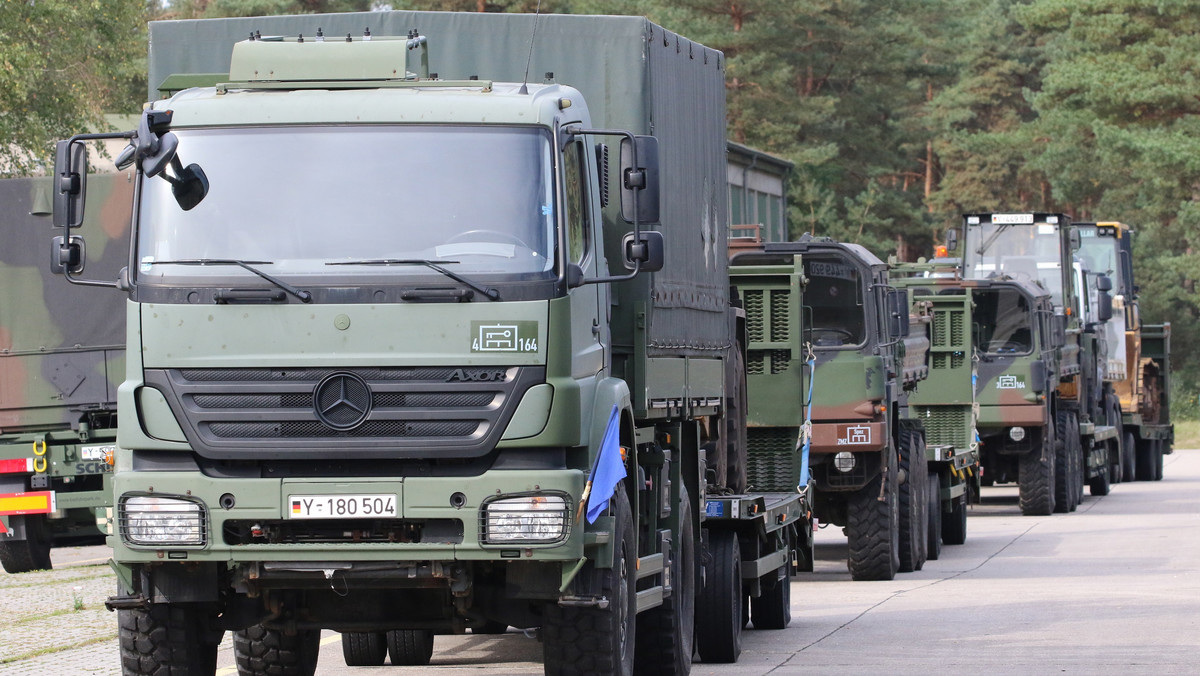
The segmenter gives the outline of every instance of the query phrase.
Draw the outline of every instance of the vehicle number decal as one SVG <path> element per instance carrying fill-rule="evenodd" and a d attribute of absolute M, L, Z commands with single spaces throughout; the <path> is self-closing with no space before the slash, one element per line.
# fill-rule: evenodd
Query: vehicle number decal
<path fill-rule="evenodd" d="M 356 518 L 393 518 L 397 517 L 396 494 L 328 494 L 324 495 L 288 495 L 287 519 L 333 519 Z"/>
<path fill-rule="evenodd" d="M 538 321 L 523 321 L 495 322 L 473 321 L 471 325 L 471 353 L 537 353 L 539 349 L 538 342 Z"/>

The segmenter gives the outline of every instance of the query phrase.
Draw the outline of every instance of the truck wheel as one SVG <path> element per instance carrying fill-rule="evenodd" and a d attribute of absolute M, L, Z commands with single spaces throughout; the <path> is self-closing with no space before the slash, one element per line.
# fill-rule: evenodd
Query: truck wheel
<path fill-rule="evenodd" d="M 1105 465 L 1101 469 L 1097 476 L 1090 478 L 1088 483 L 1090 494 L 1095 497 L 1105 496 L 1109 494 L 1111 485 L 1110 479 L 1110 475 L 1115 465 L 1109 464 L 1106 459 Z M 1113 440 L 1104 441 L 1106 458 L 1111 455 L 1112 445 L 1117 442 Z"/>
<path fill-rule="evenodd" d="M 432 631 L 425 629 L 403 629 L 387 631 L 386 636 L 387 650 L 390 654 L 391 664 L 395 666 L 419 666 L 428 665 L 433 653 L 434 635 Z"/>
<path fill-rule="evenodd" d="M 1164 452 L 1165 441 L 1161 439 L 1156 439 L 1152 441 L 1153 449 L 1152 454 L 1154 469 L 1154 481 L 1160 481 L 1163 479 L 1164 459 Z"/>
<path fill-rule="evenodd" d="M 926 512 L 928 502 L 926 484 L 928 477 L 928 467 L 922 432 L 903 426 L 900 433 L 900 457 L 899 468 L 906 478 L 899 488 L 899 572 L 914 572 L 922 568 L 927 556 L 928 518 Z"/>
<path fill-rule="evenodd" d="M 1120 451 L 1122 467 L 1122 482 L 1131 482 L 1139 479 L 1136 472 L 1136 467 L 1137 447 L 1135 437 L 1131 431 L 1124 431 L 1122 438 L 1122 445 Z"/>
<path fill-rule="evenodd" d="M 792 618 L 790 604 L 790 591 L 791 577 L 789 573 L 789 567 L 785 565 L 767 576 L 771 579 L 770 583 L 763 579 L 761 594 L 758 598 L 751 598 L 751 617 L 754 627 L 761 630 L 776 630 L 786 628 L 790 623 Z"/>
<path fill-rule="evenodd" d="M 6 537 L 0 540 L 0 563 L 6 572 L 13 574 L 23 573 L 38 570 L 49 570 L 53 568 L 50 553 L 52 543 L 45 517 L 39 514 L 14 518 L 24 518 L 25 532 L 25 539 L 13 541 Z"/>
<path fill-rule="evenodd" d="M 118 609 L 119 643 L 123 673 L 130 675 L 181 676 L 211 676 L 216 670 L 217 652 L 220 636 L 209 631 L 198 608 L 186 605 L 155 604 L 143 609 Z"/>
<path fill-rule="evenodd" d="M 1155 481 L 1159 476 L 1158 466 L 1161 462 L 1161 449 L 1153 439 L 1144 439 L 1136 441 L 1136 481 Z M 1157 458 L 1155 456 L 1158 449 Z"/>
<path fill-rule="evenodd" d="M 743 592 L 741 576 L 741 554 L 736 532 L 710 530 L 708 542 L 709 560 L 705 565 L 705 586 L 698 596 L 696 607 L 695 639 L 700 658 L 707 663 L 731 663 L 737 660 L 741 651 L 740 639 L 743 627 Z"/>
<path fill-rule="evenodd" d="M 1074 451 L 1071 440 L 1078 439 L 1078 424 L 1072 424 L 1073 414 L 1065 410 L 1059 410 L 1056 414 L 1055 473 L 1054 492 L 1056 513 L 1066 513 L 1072 511 L 1075 505 L 1075 474 Z"/>
<path fill-rule="evenodd" d="M 633 672 L 636 626 L 636 590 L 635 569 L 637 553 L 630 503 L 623 487 L 618 485 L 612 501 L 616 535 L 613 567 L 609 569 L 593 568 L 590 563 L 580 574 L 592 577 L 591 584 L 583 587 L 609 600 L 608 608 L 586 607 L 563 607 L 553 603 L 547 605 L 542 628 L 546 676 L 562 676 L 611 674 L 625 676 Z"/>
<path fill-rule="evenodd" d="M 696 559 L 691 506 L 687 489 L 684 485 L 680 491 L 680 544 L 677 555 L 671 556 L 670 571 L 672 594 L 658 607 L 647 611 L 637 618 L 634 674 L 659 675 L 687 675 L 690 671 L 694 642 L 696 605 L 695 598 Z"/>
<path fill-rule="evenodd" d="M 379 666 L 384 664 L 387 656 L 387 640 L 385 632 L 347 632 L 341 634 L 341 639 L 344 661 L 347 666 Z"/>
<path fill-rule="evenodd" d="M 937 560 L 940 556 L 943 538 L 943 516 L 940 495 L 941 488 L 939 475 L 935 472 L 929 472 L 927 478 L 927 516 L 928 520 L 927 533 L 927 560 Z"/>
<path fill-rule="evenodd" d="M 1019 456 L 1019 503 L 1022 515 L 1049 515 L 1055 511 L 1055 438 L 1053 425 L 1041 429 L 1042 435 L 1041 446 Z"/>
<path fill-rule="evenodd" d="M 239 676 L 312 676 L 315 671 L 319 648 L 320 630 L 301 630 L 289 635 L 278 629 L 269 628 L 259 624 L 234 632 L 233 640 L 234 654 Z"/>
<path fill-rule="evenodd" d="M 942 537 L 945 544 L 960 545 L 966 543 L 967 531 L 967 496 L 963 495 L 952 501 L 950 514 L 942 519 Z"/>
<path fill-rule="evenodd" d="M 849 500 L 847 519 L 847 532 L 849 545 L 848 566 L 853 580 L 893 580 L 899 567 L 899 519 L 897 479 L 895 469 L 891 468 L 883 471 L 865 486 L 852 494 Z M 886 475 L 886 488 L 881 489 Z"/>

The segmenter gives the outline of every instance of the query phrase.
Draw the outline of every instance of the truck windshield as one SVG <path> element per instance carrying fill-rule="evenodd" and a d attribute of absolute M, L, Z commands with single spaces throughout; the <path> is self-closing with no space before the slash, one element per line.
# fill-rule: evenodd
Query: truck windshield
<path fill-rule="evenodd" d="M 1125 287 L 1121 267 L 1118 262 L 1118 241 L 1115 237 L 1107 236 L 1100 236 L 1096 227 L 1083 226 L 1076 228 L 1080 235 L 1081 247 L 1075 254 L 1084 269 L 1090 273 L 1106 274 L 1113 282 L 1114 293 L 1120 293 Z"/>
<path fill-rule="evenodd" d="M 984 223 L 979 225 L 971 225 L 966 228 L 965 239 L 963 275 L 965 279 L 991 279 L 1004 276 L 1023 281 L 1039 282 L 1049 291 L 1055 305 L 1062 305 L 1062 273 L 1059 250 L 1060 236 L 1056 226 L 1049 224 L 1000 224 Z"/>
<path fill-rule="evenodd" d="M 207 197 L 190 212 L 179 209 L 165 180 L 144 180 L 139 216 L 138 273 L 143 283 L 202 283 L 217 276 L 252 275 L 235 266 L 173 266 L 165 261 L 197 259 L 258 260 L 271 275 L 317 285 L 351 277 L 442 277 L 424 265 L 380 266 L 379 259 L 452 261 L 455 273 L 473 278 L 535 280 L 554 276 L 554 197 L 550 137 L 544 130 L 514 127 L 395 126 L 178 129 L 180 158 L 203 167 L 212 186 Z"/>
<path fill-rule="evenodd" d="M 818 259 L 808 257 L 804 258 L 805 273 L 809 280 L 804 293 L 805 304 L 811 308 L 812 318 L 812 338 L 814 349 L 848 347 L 863 343 L 865 331 L 865 312 L 862 303 L 862 283 L 858 268 L 839 258 Z"/>
<path fill-rule="evenodd" d="M 1033 317 L 1026 297 L 1015 289 L 996 288 L 992 289 L 976 289 L 974 294 L 975 306 L 973 321 L 977 344 L 986 354 L 1014 355 L 1031 353 L 1033 346 Z"/>

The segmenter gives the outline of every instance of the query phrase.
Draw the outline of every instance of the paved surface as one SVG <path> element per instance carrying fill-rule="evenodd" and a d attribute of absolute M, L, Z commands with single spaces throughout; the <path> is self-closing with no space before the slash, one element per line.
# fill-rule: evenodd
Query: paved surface
<path fill-rule="evenodd" d="M 890 582 L 851 582 L 845 568 L 845 540 L 834 526 L 819 533 L 816 570 L 792 582 L 793 623 L 783 631 L 746 631 L 741 659 L 736 665 L 694 664 L 694 675 L 761 675 L 873 673 L 1037 673 L 1200 674 L 1200 451 L 1178 451 L 1167 459 L 1163 482 L 1120 484 L 1105 498 L 1087 497 L 1076 514 L 1023 518 L 1017 509 L 1015 488 L 984 489 L 984 503 L 971 509 L 967 545 L 944 548 L 941 559 Z M 114 615 L 103 611 L 103 600 L 115 586 L 101 547 L 54 550 L 55 571 L 0 576 L 0 675 L 119 674 Z M 405 668 L 404 674 L 540 674 L 541 647 L 537 641 L 513 630 L 503 636 L 438 636 L 432 666 Z M 318 675 L 396 673 L 392 667 L 348 668 L 343 664 L 338 634 L 325 633 Z M 219 654 L 219 675 L 236 673 L 228 640 Z"/>

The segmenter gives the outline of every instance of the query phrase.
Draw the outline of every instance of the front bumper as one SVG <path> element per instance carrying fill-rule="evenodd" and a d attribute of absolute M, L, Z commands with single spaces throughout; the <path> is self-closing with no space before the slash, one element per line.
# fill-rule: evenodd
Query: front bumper
<path fill-rule="evenodd" d="M 220 479 L 189 472 L 120 472 L 113 483 L 118 504 L 128 495 L 173 496 L 201 504 L 204 536 L 202 545 L 131 545 L 127 531 L 119 522 L 109 539 L 115 563 L 126 565 L 171 561 L 212 562 L 314 562 L 327 561 L 392 562 L 536 560 L 572 561 L 583 557 L 585 523 L 576 516 L 586 477 L 580 470 L 494 470 L 475 477 Z M 491 500 L 518 495 L 562 496 L 566 505 L 564 536 L 555 542 L 487 542 L 481 530 L 483 509 Z M 290 495 L 362 495 L 395 495 L 396 516 L 383 519 L 292 519 Z"/>

